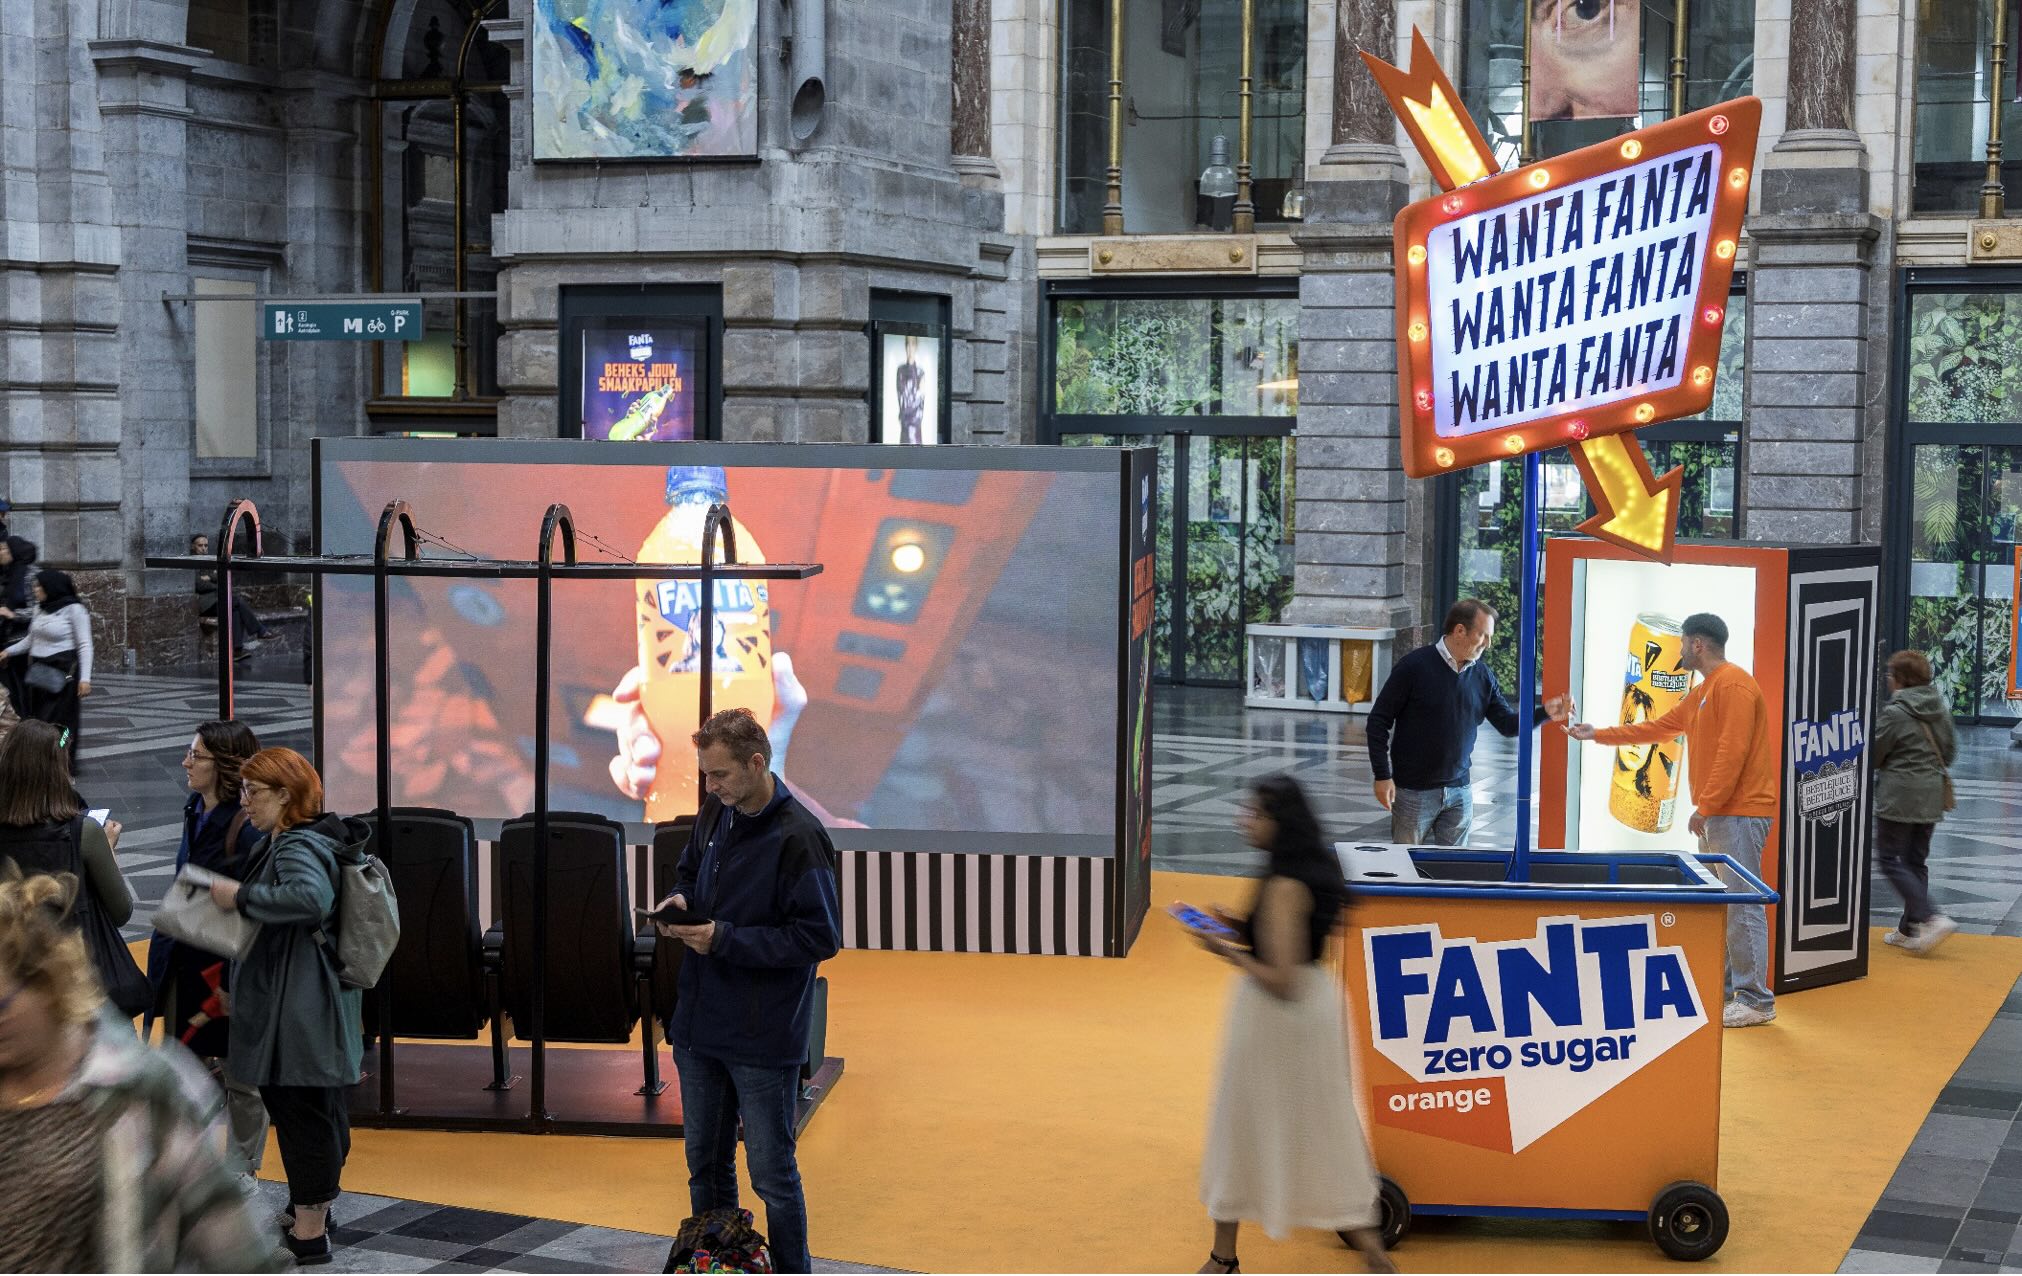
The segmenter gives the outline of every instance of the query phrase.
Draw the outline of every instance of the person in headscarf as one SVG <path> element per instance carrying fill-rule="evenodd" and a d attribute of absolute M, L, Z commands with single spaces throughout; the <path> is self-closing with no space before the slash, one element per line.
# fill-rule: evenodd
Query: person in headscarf
<path fill-rule="evenodd" d="M 33 604 L 32 587 L 38 548 L 34 543 L 21 536 L 7 536 L 0 540 L 0 648 L 15 642 L 28 632 Z M 21 683 L 21 669 L 0 667 L 0 686 L 10 707 L 18 714 L 24 702 Z"/>
<path fill-rule="evenodd" d="M 28 633 L 0 652 L 0 666 L 12 667 L 25 657 L 20 708 L 24 717 L 39 719 L 65 730 L 72 775 L 78 774 L 80 699 L 90 694 L 93 660 L 91 619 L 68 573 L 45 569 L 36 574 L 32 588 L 35 604 Z"/>

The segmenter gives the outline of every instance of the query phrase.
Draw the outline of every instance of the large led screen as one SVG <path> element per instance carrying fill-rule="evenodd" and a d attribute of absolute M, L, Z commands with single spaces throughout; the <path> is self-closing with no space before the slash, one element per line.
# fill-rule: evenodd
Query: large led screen
<path fill-rule="evenodd" d="M 1677 627 L 1689 613 L 1712 612 L 1729 625 L 1728 659 L 1753 671 L 1756 646 L 1756 570 L 1749 567 L 1593 559 L 1577 561 L 1572 623 L 1574 643 L 1569 679 L 1581 718 L 1601 728 L 1663 717 L 1698 681 L 1696 675 L 1676 668 L 1681 639 Z M 1569 759 L 1567 847 L 1593 850 L 1700 849 L 1687 824 L 1693 807 L 1686 742 L 1675 739 L 1648 746 L 1574 745 Z"/>
<path fill-rule="evenodd" d="M 582 443 L 328 443 L 320 451 L 319 514 L 325 553 L 370 553 L 378 512 L 393 498 L 409 501 L 432 554 L 531 559 L 549 502 L 571 506 L 582 561 L 696 562 L 701 513 L 717 499 L 732 510 L 740 559 L 823 564 L 821 575 L 797 582 L 721 582 L 716 590 L 715 707 L 750 706 L 775 737 L 775 769 L 835 829 L 874 828 L 891 849 L 1008 850 L 1035 833 L 1060 852 L 1113 845 L 1117 830 L 1119 651 L 1126 581 L 1120 541 L 1121 459 L 1115 454 L 1036 460 L 1037 450 L 920 448 L 920 465 L 817 467 L 812 461 L 891 454 L 886 448 L 696 444 L 610 449 Z M 551 806 L 655 822 L 694 810 L 698 595 L 692 581 L 556 583 Z M 531 809 L 536 598 L 533 581 L 398 579 L 392 588 L 394 800 L 489 819 Z M 322 584 L 322 757 L 332 810 L 368 810 L 375 801 L 370 578 L 332 576 Z M 961 849 L 931 834 L 965 832 Z"/>

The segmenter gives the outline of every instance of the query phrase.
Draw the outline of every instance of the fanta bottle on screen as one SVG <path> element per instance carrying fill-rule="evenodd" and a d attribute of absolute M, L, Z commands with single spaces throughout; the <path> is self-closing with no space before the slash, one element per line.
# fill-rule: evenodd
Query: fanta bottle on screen
<path fill-rule="evenodd" d="M 687 764 L 689 736 L 699 727 L 700 598 L 698 581 L 648 579 L 637 585 L 638 660 L 642 672 L 641 705 L 664 750 L 656 781 L 646 797 L 646 819 L 657 822 L 694 810 L 694 768 Z M 715 583 L 712 708 L 746 707 L 769 730 L 776 699 L 771 668 L 771 614 L 765 582 L 722 578 Z M 700 563 L 707 508 L 728 498 L 725 471 L 716 466 L 675 466 L 668 469 L 666 489 L 667 512 L 637 552 L 639 563 Z M 733 519 L 738 561 L 748 564 L 765 562 L 761 549 L 743 524 Z M 719 542 L 718 562 L 725 557 Z"/>

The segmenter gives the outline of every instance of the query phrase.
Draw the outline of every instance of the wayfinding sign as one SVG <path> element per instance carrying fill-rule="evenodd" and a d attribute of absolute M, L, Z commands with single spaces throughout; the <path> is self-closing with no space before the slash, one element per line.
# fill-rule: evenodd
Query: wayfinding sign
<path fill-rule="evenodd" d="M 289 341 L 353 340 L 358 341 L 414 341 L 423 336 L 423 304 L 417 299 L 308 302 L 262 302 L 260 332 L 263 339 Z"/>

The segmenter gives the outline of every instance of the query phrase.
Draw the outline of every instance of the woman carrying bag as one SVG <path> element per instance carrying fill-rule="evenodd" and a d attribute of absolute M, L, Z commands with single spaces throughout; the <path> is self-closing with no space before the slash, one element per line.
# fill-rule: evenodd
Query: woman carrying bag
<path fill-rule="evenodd" d="M 22 716 L 37 719 L 68 730 L 66 745 L 72 775 L 77 774 L 80 698 L 90 695 L 93 660 L 91 616 L 76 593 L 71 577 L 62 571 L 44 570 L 36 574 L 33 590 L 36 606 L 27 634 L 0 652 L 0 663 L 11 664 L 25 655 L 28 667 L 20 674 L 23 690 Z"/>
<path fill-rule="evenodd" d="M 257 1088 L 233 1081 L 222 1064 L 229 1052 L 230 960 L 179 941 L 157 929 L 150 938 L 147 975 L 155 997 L 155 1013 L 164 1021 L 166 1038 L 178 1041 L 203 1059 L 226 1092 L 232 1144 L 245 1172 L 257 1172 L 263 1165 L 268 1119 Z M 183 810 L 183 835 L 174 864 L 179 874 L 189 864 L 226 877 L 243 878 L 254 861 L 262 834 L 240 804 L 240 767 L 260 749 L 254 732 L 238 721 L 210 721 L 199 726 L 182 761 L 191 794 Z"/>
<path fill-rule="evenodd" d="M 81 931 L 99 978 L 112 1003 L 130 1020 L 144 1014 L 152 1004 L 151 990 L 119 931 L 133 916 L 133 897 L 115 861 L 110 832 L 82 813 L 55 727 L 32 720 L 17 726 L 0 746 L 0 864 L 11 860 L 24 875 L 73 873 L 81 882 L 69 920 L 72 928 Z"/>
<path fill-rule="evenodd" d="M 1886 662 L 1890 699 L 1878 715 L 1869 750 L 1877 776 L 1875 791 L 1876 844 L 1882 870 L 1904 901 L 1898 926 L 1884 936 L 1886 943 L 1920 954 L 1929 952 L 1958 928 L 1954 920 L 1935 911 L 1929 893 L 1928 859 L 1935 826 L 1955 803 L 1948 768 L 1956 758 L 1957 746 L 1950 706 L 1933 683 L 1929 659 L 1916 651 L 1898 651 Z"/>
<path fill-rule="evenodd" d="M 249 951 L 234 970 L 227 1073 L 235 1082 L 257 1086 L 274 1127 L 289 1186 L 291 1219 L 282 1239 L 300 1266 L 327 1263 L 333 1258 L 327 1222 L 351 1143 L 345 1091 L 359 1080 L 362 1050 L 361 992 L 341 985 L 332 947 L 340 886 L 340 859 L 370 839 L 365 823 L 324 813 L 321 781 L 306 759 L 289 748 L 268 748 L 253 755 L 242 767 L 242 801 L 254 825 L 269 836 L 242 882 L 221 878 L 210 888 L 214 902 L 261 925 Z"/>

